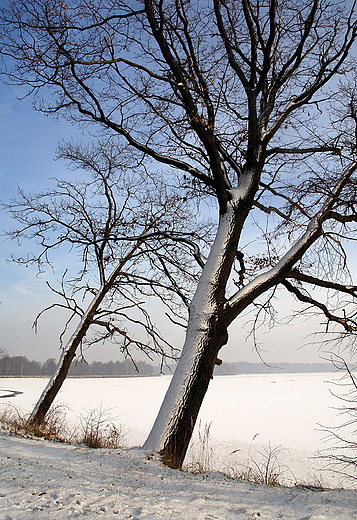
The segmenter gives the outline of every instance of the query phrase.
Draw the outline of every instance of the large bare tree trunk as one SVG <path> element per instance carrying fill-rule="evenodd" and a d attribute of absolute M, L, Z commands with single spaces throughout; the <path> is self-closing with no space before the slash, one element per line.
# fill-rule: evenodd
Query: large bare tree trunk
<path fill-rule="evenodd" d="M 221 328 L 217 322 L 216 316 L 212 316 L 204 338 L 200 338 L 201 345 L 195 354 L 196 358 L 190 362 L 196 343 L 192 337 L 192 342 L 185 344 L 185 352 L 183 353 L 170 385 L 156 422 L 150 434 L 143 447 L 148 450 L 159 452 L 164 463 L 173 468 L 181 468 L 186 454 L 199 411 L 210 382 L 219 349 L 227 342 L 228 335 L 226 330 L 217 330 L 217 325 Z"/>
<path fill-rule="evenodd" d="M 233 204 L 229 204 L 227 213 L 221 217 L 215 241 L 205 266 L 194 297 L 190 306 L 189 321 L 185 341 L 180 359 L 154 425 L 143 447 L 147 450 L 160 453 L 163 461 L 172 468 L 180 468 L 184 460 L 200 408 L 211 379 L 219 350 L 228 341 L 227 323 L 222 313 L 226 283 L 232 264 L 239 234 L 237 230 L 237 214 Z"/>

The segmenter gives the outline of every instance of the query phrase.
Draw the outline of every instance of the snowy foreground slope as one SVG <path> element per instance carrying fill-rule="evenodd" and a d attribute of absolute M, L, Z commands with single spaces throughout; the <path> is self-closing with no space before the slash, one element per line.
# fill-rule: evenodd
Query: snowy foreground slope
<path fill-rule="evenodd" d="M 39 440 L 26 439 L 10 435 L 0 430 L 0 519 L 5 520 L 56 520 L 81 518 L 85 519 L 122 520 L 171 520 L 175 519 L 194 520 L 250 520 L 254 519 L 269 520 L 357 520 L 357 490 L 333 490 L 315 491 L 299 487 L 289 488 L 269 487 L 231 480 L 218 473 L 194 475 L 167 468 L 157 461 L 151 460 L 141 451 L 96 450 Z"/>

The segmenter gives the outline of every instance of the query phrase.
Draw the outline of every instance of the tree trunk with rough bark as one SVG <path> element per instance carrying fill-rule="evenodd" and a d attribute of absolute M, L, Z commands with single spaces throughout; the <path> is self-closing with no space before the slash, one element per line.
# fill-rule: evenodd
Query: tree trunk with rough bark
<path fill-rule="evenodd" d="M 190 442 L 199 411 L 211 380 L 218 353 L 221 347 L 227 342 L 228 336 L 227 332 L 218 321 L 215 316 L 212 316 L 213 325 L 208 328 L 207 334 L 199 356 L 195 363 L 191 366 L 189 370 L 185 370 L 184 356 L 181 368 L 178 366 L 172 381 L 172 387 L 178 384 L 177 392 L 182 394 L 179 399 L 179 404 L 176 408 L 175 413 L 169 416 L 170 424 L 167 429 L 165 438 L 162 445 L 158 444 L 154 450 L 159 452 L 163 462 L 171 468 L 181 468 Z M 152 440 L 154 440 L 149 437 L 144 446 L 145 449 L 150 449 Z M 173 397 L 168 391 L 169 398 Z"/>
<path fill-rule="evenodd" d="M 46 415 L 68 374 L 72 361 L 76 354 L 78 348 L 86 334 L 92 322 L 95 313 L 107 292 L 107 288 L 102 287 L 98 292 L 82 318 L 80 323 L 67 344 L 60 358 L 56 371 L 50 379 L 29 417 L 28 423 L 32 425 L 41 425 L 45 420 Z"/>
<path fill-rule="evenodd" d="M 223 313 L 223 306 L 225 302 L 225 289 L 233 261 L 240 232 L 237 208 L 237 201 L 232 200 L 228 205 L 226 213 L 221 216 L 215 241 L 206 263 L 195 294 L 190 306 L 187 333 L 181 356 L 155 423 L 143 447 L 149 451 L 158 452 L 166 464 L 173 468 L 180 468 L 184 460 L 201 405 L 211 380 L 218 353 L 222 346 L 227 343 L 228 337 L 227 328 L 228 324 Z"/>

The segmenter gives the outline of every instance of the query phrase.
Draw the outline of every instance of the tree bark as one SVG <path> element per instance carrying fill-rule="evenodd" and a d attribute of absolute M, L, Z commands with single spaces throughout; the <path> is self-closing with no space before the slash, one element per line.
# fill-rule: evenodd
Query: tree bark
<path fill-rule="evenodd" d="M 154 425 L 142 449 L 159 453 L 164 463 L 173 468 L 180 468 L 186 454 L 199 411 L 211 379 L 219 350 L 228 341 L 227 324 L 223 310 L 227 280 L 233 263 L 240 231 L 237 207 L 238 201 L 231 201 L 225 215 L 221 216 L 215 241 L 202 273 L 197 289 L 190 306 L 189 319 L 185 343 L 176 369 Z"/>
<path fill-rule="evenodd" d="M 171 423 L 169 429 L 166 430 L 166 434 L 161 448 L 159 443 L 156 447 L 160 447 L 151 451 L 158 451 L 164 464 L 172 468 L 181 468 L 190 442 L 199 411 L 211 380 L 218 352 L 228 339 L 227 331 L 214 315 L 211 319 L 212 324 L 208 328 L 203 346 L 195 364 L 191 366 L 189 372 L 185 369 L 185 364 L 181 362 L 181 367 L 177 367 L 172 382 L 173 389 L 180 379 L 183 385 L 179 385 L 177 390 L 181 395 L 180 404 L 175 413 L 169 416 Z M 154 439 L 149 436 L 144 446 L 145 449 L 149 449 L 155 446 L 151 443 Z M 166 398 L 170 400 L 171 395 L 169 390 Z"/>
<path fill-rule="evenodd" d="M 56 371 L 50 379 L 29 417 L 28 423 L 32 425 L 41 425 L 44 421 L 47 413 L 63 383 L 66 378 L 72 362 L 78 348 L 86 334 L 92 322 L 95 313 L 107 292 L 108 288 L 102 286 L 86 311 L 77 328 L 71 337 L 64 350 L 60 358 Z"/>

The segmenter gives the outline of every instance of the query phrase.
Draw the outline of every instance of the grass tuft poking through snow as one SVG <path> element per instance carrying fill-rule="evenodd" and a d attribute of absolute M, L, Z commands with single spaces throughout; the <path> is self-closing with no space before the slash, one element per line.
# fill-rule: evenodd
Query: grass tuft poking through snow
<path fill-rule="evenodd" d="M 62 405 L 53 406 L 49 411 L 42 425 L 28 424 L 28 415 L 23 413 L 23 412 L 14 406 L 10 405 L 1 410 L 0 416 L 0 426 L 4 429 L 12 433 L 26 437 L 37 437 L 52 441 L 71 443 L 71 432 L 66 423 L 65 407 Z"/>
<path fill-rule="evenodd" d="M 198 440 L 193 442 L 190 447 L 188 456 L 189 462 L 185 464 L 183 470 L 195 474 L 201 474 L 213 471 L 213 450 L 210 445 L 210 433 L 211 423 L 206 423 L 202 430 L 201 424 L 199 424 L 198 435 Z"/>
<path fill-rule="evenodd" d="M 121 425 L 117 426 L 112 422 L 110 422 L 110 411 L 104 410 L 100 406 L 92 410 L 85 416 L 80 418 L 80 426 L 76 441 L 79 444 L 83 444 L 91 448 L 109 448 L 116 449 L 125 447 L 125 438 L 124 427 Z"/>
<path fill-rule="evenodd" d="M 110 416 L 109 411 L 106 411 L 99 407 L 89 411 L 87 415 L 80 417 L 79 423 L 70 428 L 67 424 L 66 419 L 66 407 L 62 405 L 56 405 L 50 409 L 43 424 L 39 425 L 28 424 L 28 415 L 24 414 L 14 406 L 8 406 L 1 411 L 0 418 L 0 427 L 10 432 L 24 437 L 28 437 L 32 438 L 37 437 L 47 440 L 72 444 L 84 445 L 91 448 L 109 448 L 116 449 L 125 447 L 125 435 L 123 426 L 114 424 L 109 420 Z"/>
<path fill-rule="evenodd" d="M 284 448 L 278 447 L 273 448 L 269 445 L 266 449 L 264 446 L 261 450 L 252 447 L 249 451 L 246 463 L 242 464 L 235 463 L 223 469 L 219 472 L 232 479 L 271 486 L 278 486 L 283 485 L 283 475 L 290 470 L 281 464 L 279 457 Z M 198 440 L 193 442 L 190 448 L 188 456 L 189 461 L 185 464 L 183 470 L 195 474 L 200 474 L 209 473 L 215 470 L 213 463 L 214 457 L 214 452 L 210 442 L 210 433 L 211 423 L 206 423 L 203 429 L 200 423 L 198 430 Z M 232 451 L 231 455 L 235 454 Z"/>
<path fill-rule="evenodd" d="M 249 482 L 271 486 L 278 486 L 282 484 L 283 475 L 289 470 L 280 463 L 279 454 L 284 450 L 280 447 L 272 448 L 269 444 L 268 448 L 264 447 L 261 451 L 256 449 L 249 452 L 247 462 L 242 466 L 233 465 L 225 469 L 224 473 L 228 476 L 234 479 L 242 480 Z"/>

